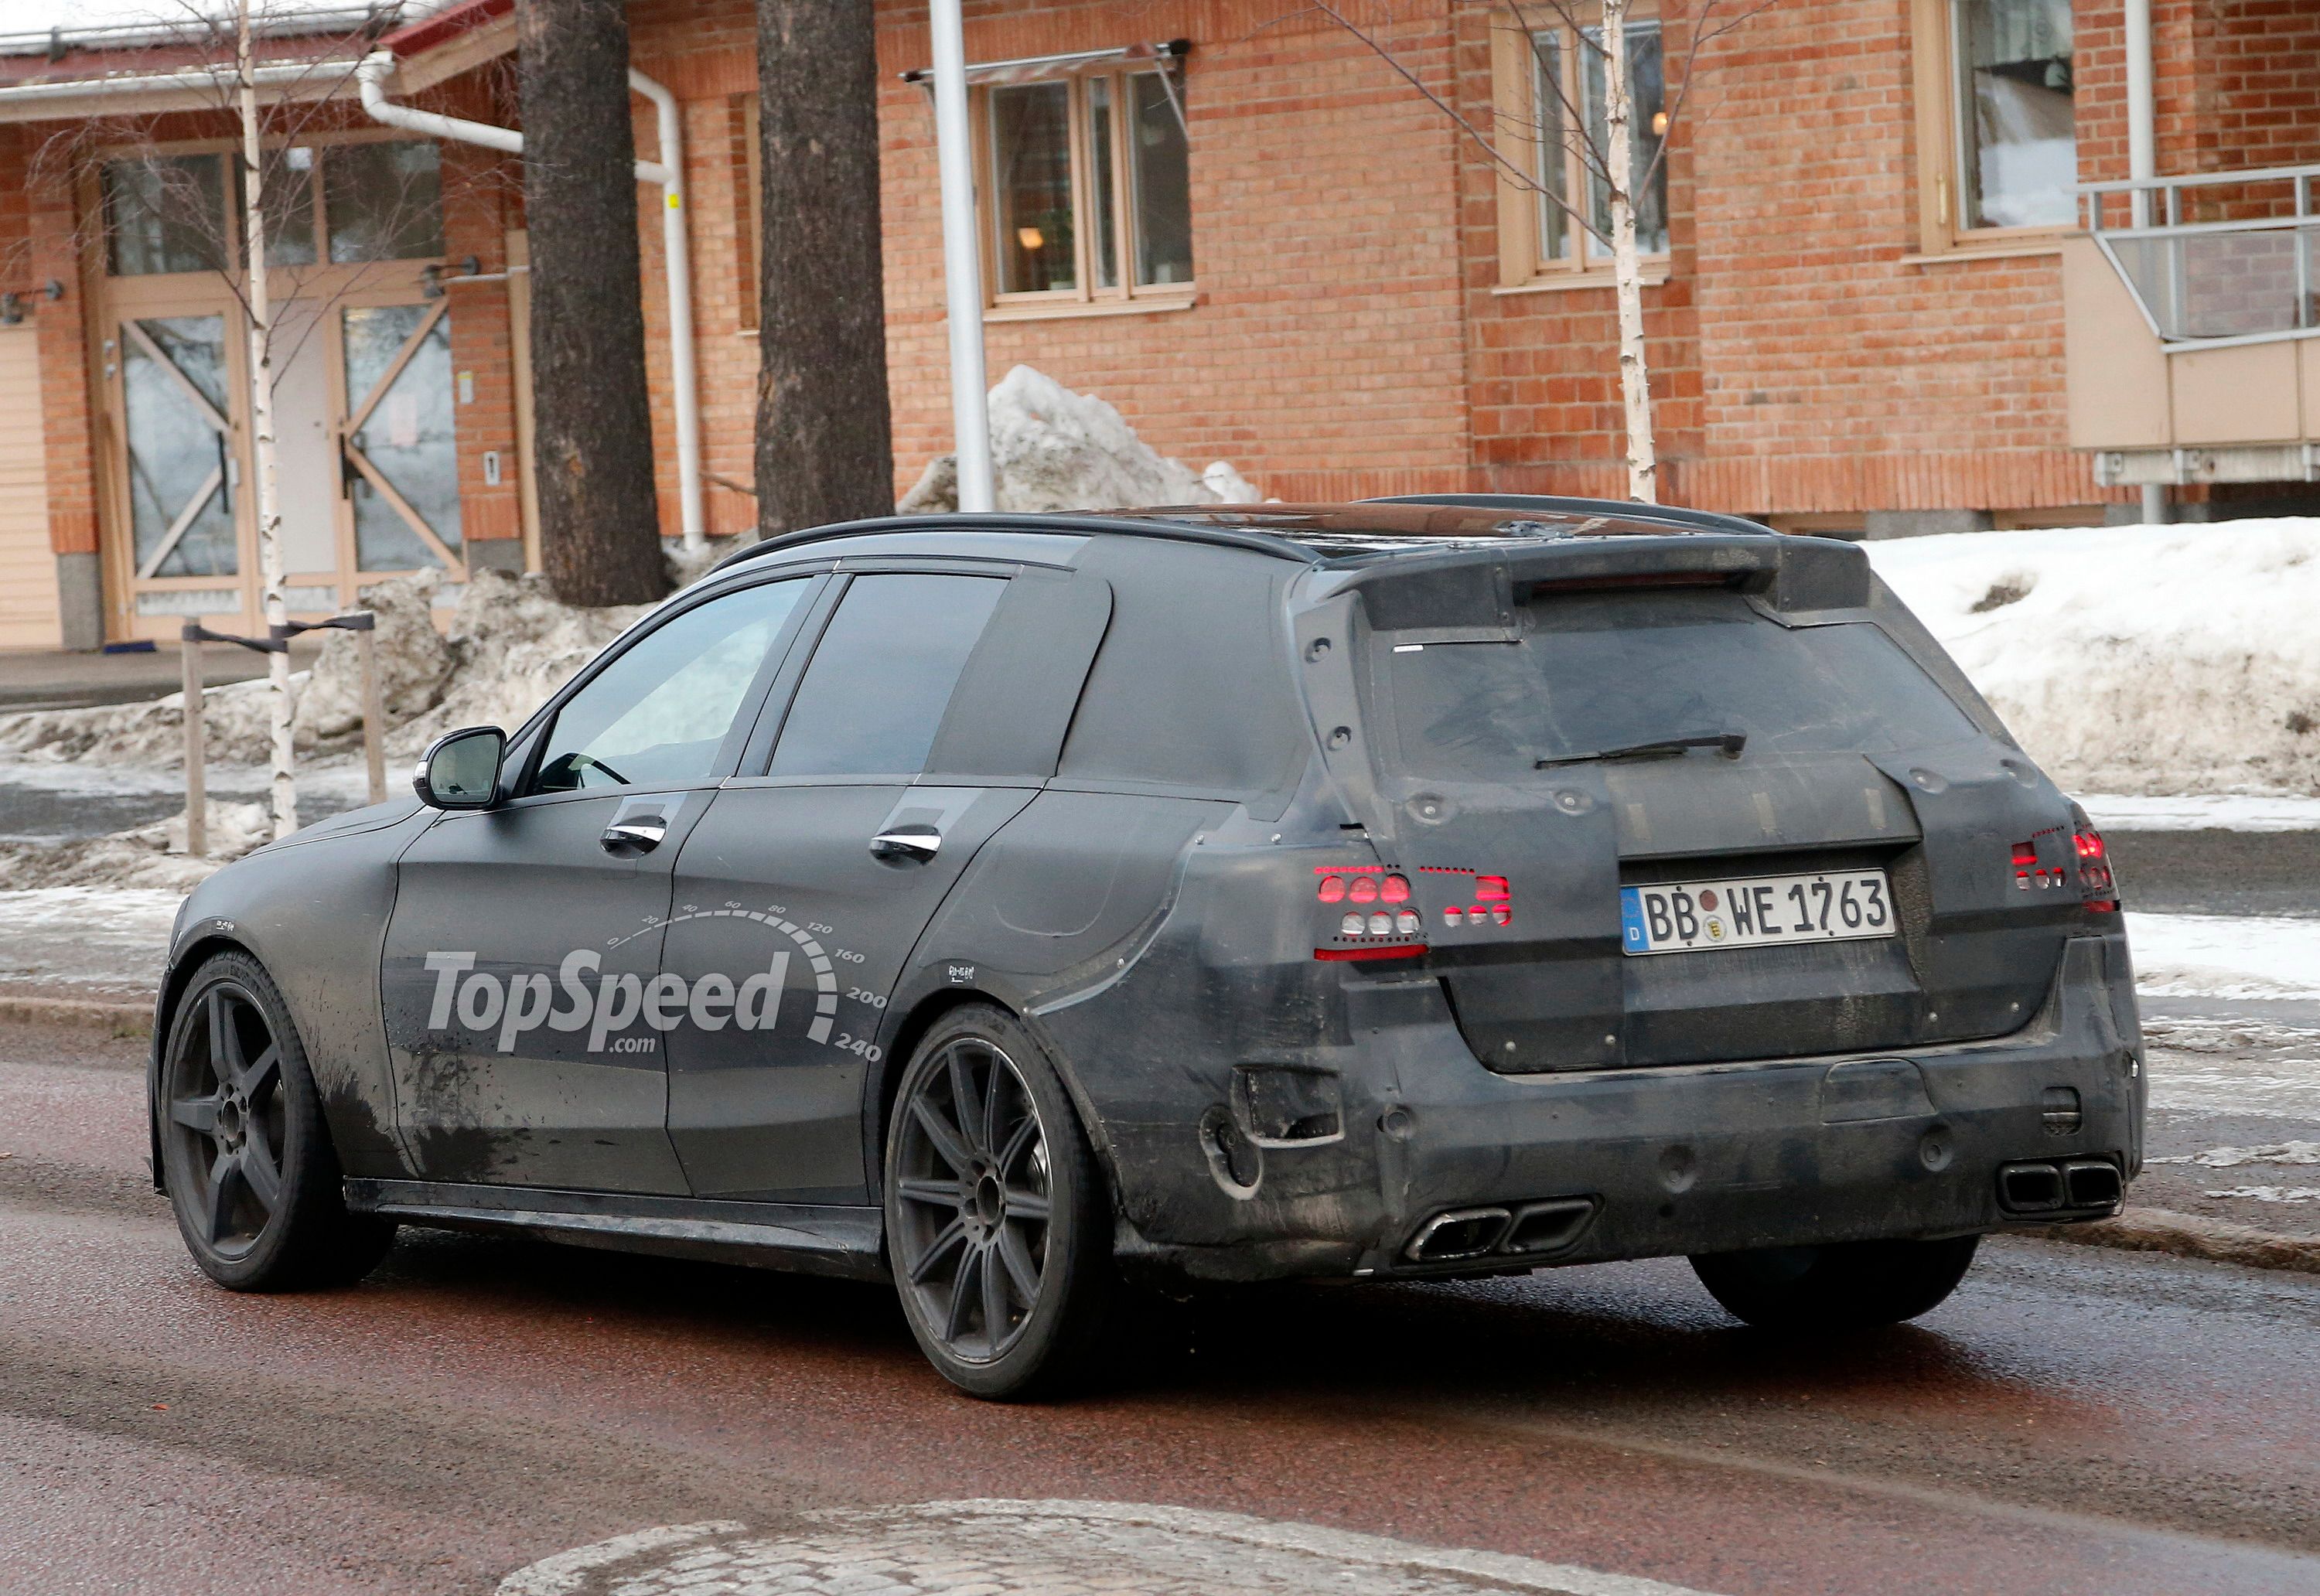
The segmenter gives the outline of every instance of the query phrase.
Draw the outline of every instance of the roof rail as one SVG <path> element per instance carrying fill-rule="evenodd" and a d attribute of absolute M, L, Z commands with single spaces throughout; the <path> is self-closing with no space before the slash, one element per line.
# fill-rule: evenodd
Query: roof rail
<path fill-rule="evenodd" d="M 1472 494 L 1441 494 L 1391 496 L 1361 501 L 1364 503 L 1434 504 L 1442 506 L 1537 512 L 1560 514 L 1615 516 L 1632 521 L 1662 522 L 1707 531 L 1771 534 L 1775 529 L 1743 517 L 1706 511 L 1629 501 L 1556 496 Z"/>
<path fill-rule="evenodd" d="M 1291 541 L 1263 533 L 1162 520 L 1115 518 L 1094 513 L 998 512 L 972 513 L 950 512 L 869 518 L 798 530 L 748 545 L 723 558 L 711 569 L 712 574 L 732 566 L 820 541 L 840 538 L 893 533 L 1006 531 L 1071 534 L 1109 533 L 1239 549 L 1310 566 L 1319 563 L 1319 557 Z"/>

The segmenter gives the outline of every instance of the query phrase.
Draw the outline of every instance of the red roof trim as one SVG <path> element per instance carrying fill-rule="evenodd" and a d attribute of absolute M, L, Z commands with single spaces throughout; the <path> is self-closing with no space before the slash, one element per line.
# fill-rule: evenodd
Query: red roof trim
<path fill-rule="evenodd" d="M 462 0 L 441 12 L 385 33 L 377 41 L 377 47 L 393 52 L 399 58 L 412 58 L 451 41 L 466 32 L 494 21 L 513 10 L 514 0 Z"/>

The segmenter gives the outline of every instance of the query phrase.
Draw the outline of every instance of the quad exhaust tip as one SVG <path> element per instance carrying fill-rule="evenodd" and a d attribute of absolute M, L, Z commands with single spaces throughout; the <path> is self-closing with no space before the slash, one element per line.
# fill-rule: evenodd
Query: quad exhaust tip
<path fill-rule="evenodd" d="M 1496 1255 L 1545 1256 L 1562 1251 L 1575 1244 L 1591 1223 L 1600 1204 L 1595 1196 L 1577 1196 L 1532 1202 L 1517 1207 L 1490 1206 L 1448 1210 L 1430 1219 L 1415 1235 L 1405 1250 L 1407 1258 L 1421 1264 L 1458 1261 Z"/>
<path fill-rule="evenodd" d="M 1997 1174 L 2000 1206 L 2010 1213 L 2025 1214 L 2088 1210 L 2112 1211 L 2123 1201 L 2124 1183 L 2118 1165 L 2109 1160 L 2090 1158 L 2054 1162 L 2027 1162 L 2004 1165 Z"/>

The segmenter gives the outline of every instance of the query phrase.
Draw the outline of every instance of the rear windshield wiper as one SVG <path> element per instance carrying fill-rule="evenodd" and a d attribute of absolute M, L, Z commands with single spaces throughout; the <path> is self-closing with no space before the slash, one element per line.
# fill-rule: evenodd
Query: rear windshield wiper
<path fill-rule="evenodd" d="M 1737 758 L 1746 745 L 1746 734 L 1735 731 L 1670 738 L 1594 752 L 1536 760 L 1534 768 L 1542 769 L 1581 763 L 1679 755 L 1692 748 L 1717 748 L 1726 758 Z"/>

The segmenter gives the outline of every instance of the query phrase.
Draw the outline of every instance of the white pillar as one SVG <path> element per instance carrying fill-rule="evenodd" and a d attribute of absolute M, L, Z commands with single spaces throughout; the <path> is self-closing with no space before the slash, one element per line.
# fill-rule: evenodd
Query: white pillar
<path fill-rule="evenodd" d="M 994 488 L 989 441 L 979 240 L 974 207 L 961 0 L 931 0 L 932 68 L 944 248 L 958 505 L 960 512 L 988 512 L 993 508 Z"/>
<path fill-rule="evenodd" d="M 2130 178 L 2142 182 L 2156 177 L 2153 66 L 2151 27 L 2151 0 L 2124 0 L 2124 47 Z M 2163 523 L 2169 519 L 2167 490 L 2163 485 L 2144 485 L 2141 494 L 2142 520 L 2147 523 Z M 2131 222 L 2137 227 L 2150 226 L 2154 219 L 2150 194 L 2138 190 L 2131 195 Z"/>

